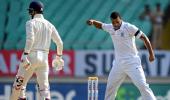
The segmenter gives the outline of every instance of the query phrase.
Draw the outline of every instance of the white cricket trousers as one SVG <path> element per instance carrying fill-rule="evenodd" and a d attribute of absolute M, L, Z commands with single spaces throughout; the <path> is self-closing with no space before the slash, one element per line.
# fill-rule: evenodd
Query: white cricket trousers
<path fill-rule="evenodd" d="M 49 84 L 48 75 L 49 71 L 48 60 L 48 52 L 40 51 L 33 51 L 35 52 L 31 52 L 28 56 L 28 58 L 31 63 L 31 67 L 30 69 L 26 71 L 23 67 L 23 66 L 20 65 L 17 73 L 15 81 L 13 85 L 13 87 L 14 87 L 12 91 L 11 100 L 16 100 L 19 98 L 17 97 L 24 98 L 26 97 L 25 89 L 26 90 L 27 83 L 33 74 L 34 72 L 36 75 L 36 77 L 39 88 L 40 97 L 45 98 L 51 99 L 50 98 Z"/>
<path fill-rule="evenodd" d="M 133 58 L 122 60 L 116 61 L 116 59 L 113 63 L 113 65 L 110 73 L 109 74 L 108 80 L 107 83 L 106 91 L 105 96 L 105 100 L 115 100 L 118 88 L 119 88 L 121 84 L 128 75 L 134 84 L 139 90 L 141 94 L 142 98 L 142 100 L 156 100 L 156 99 L 152 91 L 149 87 L 149 86 L 146 82 L 146 80 L 143 69 L 141 65 L 141 61 L 139 57 L 138 56 Z"/>

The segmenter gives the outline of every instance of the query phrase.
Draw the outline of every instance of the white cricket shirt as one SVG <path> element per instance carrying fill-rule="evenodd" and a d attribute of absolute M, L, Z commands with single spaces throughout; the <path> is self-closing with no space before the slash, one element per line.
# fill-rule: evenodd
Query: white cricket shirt
<path fill-rule="evenodd" d="M 30 20 L 26 22 L 26 39 L 25 52 L 30 53 L 28 52 L 40 50 L 41 51 L 45 51 L 49 52 L 50 45 L 51 41 L 51 39 L 56 43 L 57 47 L 57 53 L 60 55 L 62 55 L 63 45 L 63 43 L 59 35 L 59 34 L 56 29 L 50 22 L 45 19 L 44 18 L 42 14 L 36 14 L 33 19 Z"/>
<path fill-rule="evenodd" d="M 142 31 L 141 31 L 135 26 L 129 23 L 125 22 L 122 21 L 122 23 L 120 29 L 116 30 L 114 29 L 112 24 L 107 24 L 103 23 L 102 25 L 102 29 L 109 33 L 112 39 L 114 45 L 115 51 L 115 59 L 119 60 L 122 59 L 128 59 L 135 56 L 138 56 L 138 53 L 135 42 L 135 37 L 139 38 L 143 33 Z"/>

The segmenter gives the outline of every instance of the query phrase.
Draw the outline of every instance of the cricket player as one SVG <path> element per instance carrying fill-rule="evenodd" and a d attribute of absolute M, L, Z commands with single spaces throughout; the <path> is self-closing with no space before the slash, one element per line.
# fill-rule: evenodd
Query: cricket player
<path fill-rule="evenodd" d="M 35 72 L 36 76 L 39 87 L 40 100 L 50 100 L 49 80 L 48 79 L 49 69 L 48 60 L 48 56 L 51 40 L 51 39 L 56 43 L 57 47 L 57 55 L 55 59 L 53 59 L 53 67 L 60 70 L 62 69 L 64 65 L 64 61 L 62 58 L 63 47 L 63 43 L 55 27 L 48 21 L 43 17 L 43 4 L 39 1 L 32 1 L 29 6 L 28 10 L 30 15 L 32 19 L 26 22 L 26 43 L 25 47 L 24 52 L 22 55 L 21 60 L 14 84 L 13 85 L 12 93 L 10 99 L 11 100 L 26 100 L 26 96 L 25 92 L 27 83 L 33 74 Z"/>
<path fill-rule="evenodd" d="M 146 82 L 146 80 L 143 69 L 142 69 L 140 57 L 138 56 L 138 52 L 135 43 L 135 37 L 138 38 L 139 38 L 144 41 L 144 43 L 149 52 L 149 60 L 150 62 L 154 61 L 155 57 L 149 40 L 144 33 L 135 26 L 122 20 L 120 14 L 117 12 L 112 12 L 110 16 L 112 23 L 110 24 L 106 24 L 92 19 L 87 21 L 87 24 L 90 25 L 94 25 L 96 28 L 101 29 L 102 29 L 110 34 L 111 37 L 114 45 L 115 55 L 115 60 L 113 61 L 113 65 L 108 78 L 106 91 L 105 96 L 105 100 L 115 100 L 117 91 L 123 81 L 126 77 L 127 76 L 129 76 L 134 84 L 136 85 L 140 92 L 142 97 L 142 100 L 156 100 L 156 99 L 152 91 L 149 87 L 149 86 Z"/>

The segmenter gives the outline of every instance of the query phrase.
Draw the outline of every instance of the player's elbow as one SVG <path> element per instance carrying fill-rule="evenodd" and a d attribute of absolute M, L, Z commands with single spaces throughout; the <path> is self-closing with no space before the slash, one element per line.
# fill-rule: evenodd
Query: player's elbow
<path fill-rule="evenodd" d="M 148 40 L 147 36 L 145 36 L 141 38 L 141 41 L 142 39 L 145 45 L 145 46 L 149 47 L 147 46 L 151 45 L 149 39 Z"/>
<path fill-rule="evenodd" d="M 150 43 L 149 39 L 145 36 L 143 40 L 145 43 Z"/>
<path fill-rule="evenodd" d="M 30 37 L 26 39 L 26 42 L 30 44 L 32 44 L 34 41 L 34 37 Z"/>
<path fill-rule="evenodd" d="M 149 40 L 146 35 L 142 34 L 140 37 L 141 40 L 145 42 L 149 42 Z"/>
<path fill-rule="evenodd" d="M 102 25 L 100 24 L 96 24 L 95 27 L 99 29 L 102 29 Z"/>

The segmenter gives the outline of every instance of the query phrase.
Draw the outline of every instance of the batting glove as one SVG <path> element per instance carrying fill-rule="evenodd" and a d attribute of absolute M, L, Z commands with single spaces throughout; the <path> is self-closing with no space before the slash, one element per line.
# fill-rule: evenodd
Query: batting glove
<path fill-rule="evenodd" d="M 22 54 L 21 61 L 21 66 L 25 68 L 25 70 L 26 70 L 30 69 L 31 65 L 30 61 L 28 59 L 28 55 L 24 54 Z"/>
<path fill-rule="evenodd" d="M 57 58 L 53 59 L 52 64 L 53 69 L 57 71 L 62 70 L 64 66 L 64 59 L 63 61 L 62 56 L 57 56 L 55 57 Z"/>

